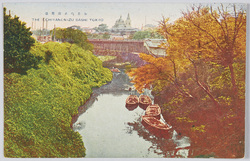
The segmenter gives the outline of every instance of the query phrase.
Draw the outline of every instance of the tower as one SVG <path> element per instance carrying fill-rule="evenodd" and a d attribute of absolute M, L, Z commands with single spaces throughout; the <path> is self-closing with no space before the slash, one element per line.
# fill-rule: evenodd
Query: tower
<path fill-rule="evenodd" d="M 130 28 L 131 26 L 131 21 L 129 13 L 128 12 L 127 20 L 126 18 L 125 24 L 126 28 Z"/>

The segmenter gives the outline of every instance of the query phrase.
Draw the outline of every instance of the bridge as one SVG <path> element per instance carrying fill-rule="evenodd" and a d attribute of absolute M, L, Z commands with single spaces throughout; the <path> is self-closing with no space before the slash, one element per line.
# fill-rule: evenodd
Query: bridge
<path fill-rule="evenodd" d="M 132 40 L 113 40 L 95 39 L 88 39 L 88 41 L 94 45 L 94 49 L 93 51 L 95 55 L 114 55 L 122 53 L 129 53 L 133 52 L 140 53 L 145 53 L 149 54 L 149 52 L 147 49 L 144 45 L 144 41 Z"/>

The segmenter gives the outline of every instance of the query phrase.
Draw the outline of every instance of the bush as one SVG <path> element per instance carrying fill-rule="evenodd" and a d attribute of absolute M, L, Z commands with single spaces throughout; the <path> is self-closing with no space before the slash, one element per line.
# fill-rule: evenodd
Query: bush
<path fill-rule="evenodd" d="M 85 149 L 79 133 L 73 131 L 70 127 L 71 120 L 73 115 L 77 114 L 78 107 L 84 103 L 90 96 L 92 92 L 91 88 L 95 87 L 99 87 L 112 79 L 112 71 L 102 67 L 102 62 L 89 51 L 86 51 L 76 45 L 67 43 L 62 44 L 51 42 L 43 45 L 37 43 L 31 50 L 32 54 L 41 56 L 44 63 L 40 64 L 38 70 L 32 69 L 28 70 L 26 75 L 22 75 L 14 73 L 4 75 L 4 101 L 5 105 L 4 110 L 4 153 L 5 157 L 81 157 L 85 156 Z M 50 56 L 48 60 L 48 52 Z"/>

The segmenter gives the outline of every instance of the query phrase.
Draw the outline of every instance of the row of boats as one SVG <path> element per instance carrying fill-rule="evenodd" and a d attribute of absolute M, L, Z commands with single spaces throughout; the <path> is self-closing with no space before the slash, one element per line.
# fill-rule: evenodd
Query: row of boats
<path fill-rule="evenodd" d="M 150 97 L 145 95 L 140 95 L 139 97 L 135 95 L 130 95 L 126 100 L 126 105 L 127 109 L 132 110 L 136 108 L 138 106 L 145 110 L 145 115 L 142 116 L 142 124 L 148 131 L 152 133 L 158 137 L 165 138 L 169 138 L 170 133 L 169 132 L 172 128 L 171 126 L 161 121 L 161 109 L 159 105 L 157 104 L 152 104 L 152 101 Z"/>

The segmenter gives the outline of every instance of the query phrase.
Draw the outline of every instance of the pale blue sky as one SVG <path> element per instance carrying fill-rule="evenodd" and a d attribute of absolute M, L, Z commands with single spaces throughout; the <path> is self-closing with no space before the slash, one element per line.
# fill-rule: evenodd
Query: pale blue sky
<path fill-rule="evenodd" d="M 53 28 L 54 24 L 58 27 L 67 27 L 73 25 L 78 25 L 82 27 L 93 27 L 97 26 L 102 23 L 106 23 L 110 29 L 113 26 L 115 22 L 121 15 L 124 20 L 127 18 L 128 13 L 130 14 L 131 22 L 132 27 L 139 28 L 143 25 L 145 25 L 145 18 L 147 24 L 152 24 L 157 25 L 158 21 L 162 19 L 162 16 L 169 17 L 174 20 L 182 16 L 181 11 L 183 10 L 185 11 L 191 4 L 175 3 L 113 3 L 83 3 L 77 2 L 79 3 L 6 3 L 2 4 L 8 9 L 6 10 L 11 10 L 12 15 L 16 15 L 20 17 L 20 20 L 25 21 L 30 28 L 32 24 L 32 18 L 39 18 L 39 21 L 36 22 L 36 28 L 41 28 L 42 24 L 41 18 L 74 18 L 74 21 L 66 21 L 62 22 L 55 21 L 51 21 L 47 24 L 49 29 Z M 94 22 L 90 21 L 90 17 L 91 18 L 103 19 L 103 21 Z M 76 18 L 81 18 L 89 20 L 87 21 L 75 21 Z M 55 15 L 52 15 L 52 12 L 55 12 Z M 61 12 L 61 15 L 58 15 L 58 12 Z M 64 16 L 66 11 L 68 15 Z M 88 15 L 83 15 L 86 13 Z M 48 12 L 48 15 L 45 13 Z M 72 14 L 73 11 L 74 17 Z M 80 15 L 77 14 L 80 12 Z"/>
<path fill-rule="evenodd" d="M 166 17 L 170 17 L 170 20 L 173 21 L 182 16 L 182 11 L 186 11 L 193 4 L 189 3 L 175 3 L 153 2 L 149 2 L 145 3 L 141 2 L 132 2 L 128 3 L 124 2 L 109 2 L 111 3 L 103 2 L 96 3 L 86 2 L 64 3 L 38 3 L 40 2 L 32 3 L 5 3 L 2 5 L 8 9 L 6 10 L 11 10 L 12 15 L 16 15 L 20 17 L 20 20 L 25 21 L 28 27 L 32 27 L 32 18 L 39 19 L 39 21 L 33 22 L 33 27 L 39 29 L 42 25 L 42 18 L 49 18 L 53 21 L 48 21 L 48 29 L 52 29 L 54 25 L 64 28 L 74 25 L 78 25 L 82 27 L 95 27 L 102 23 L 106 23 L 110 29 L 121 15 L 124 21 L 127 17 L 128 13 L 130 14 L 131 22 L 132 27 L 137 28 L 141 28 L 145 23 L 150 24 L 158 25 L 158 21 L 162 20 L 162 16 Z M 72 21 L 61 21 L 61 22 L 53 20 L 53 18 L 70 18 L 75 19 Z M 94 22 L 89 19 L 99 19 L 104 20 Z M 88 21 L 76 21 L 76 19 L 85 19 Z M 56 15 L 51 15 L 53 11 Z M 61 11 L 61 15 L 57 14 Z M 45 13 L 48 12 L 48 15 Z M 67 12 L 67 15 L 64 14 Z M 77 14 L 80 13 L 80 15 Z"/>

